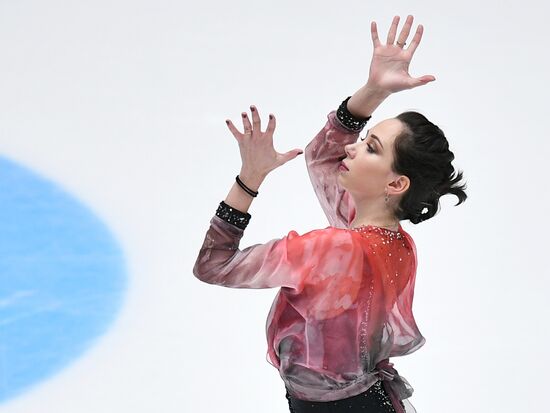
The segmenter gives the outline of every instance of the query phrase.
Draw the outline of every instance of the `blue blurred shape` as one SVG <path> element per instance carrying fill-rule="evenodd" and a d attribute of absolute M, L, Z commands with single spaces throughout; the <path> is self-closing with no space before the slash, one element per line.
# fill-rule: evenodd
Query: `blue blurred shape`
<path fill-rule="evenodd" d="M 124 257 L 121 249 L 106 225 L 84 205 L 58 186 L 19 164 L 4 157 L 0 157 L 0 403 L 19 395 L 58 372 L 87 351 L 107 330 L 121 307 L 127 280 Z"/>

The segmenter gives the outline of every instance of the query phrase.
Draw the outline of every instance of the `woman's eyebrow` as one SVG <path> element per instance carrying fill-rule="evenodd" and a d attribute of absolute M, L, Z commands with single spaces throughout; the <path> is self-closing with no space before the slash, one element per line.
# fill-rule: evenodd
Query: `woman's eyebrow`
<path fill-rule="evenodd" d="M 383 150 L 383 145 L 382 145 L 380 140 L 376 135 L 372 134 L 371 136 L 372 138 L 377 140 L 379 145 L 380 145 Z"/>

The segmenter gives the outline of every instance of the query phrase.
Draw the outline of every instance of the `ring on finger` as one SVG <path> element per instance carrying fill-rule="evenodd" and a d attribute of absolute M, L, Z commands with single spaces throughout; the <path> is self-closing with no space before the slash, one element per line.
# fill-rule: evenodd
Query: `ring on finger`
<path fill-rule="evenodd" d="M 401 43 L 398 41 L 395 43 L 399 46 L 403 46 L 406 45 L 406 42 Z"/>

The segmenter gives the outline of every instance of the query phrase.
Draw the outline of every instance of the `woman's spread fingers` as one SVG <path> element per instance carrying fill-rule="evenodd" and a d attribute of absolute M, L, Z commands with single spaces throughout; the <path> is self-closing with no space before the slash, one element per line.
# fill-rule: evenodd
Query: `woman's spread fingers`
<path fill-rule="evenodd" d="M 405 23 L 403 27 L 398 40 L 401 45 L 404 45 L 409 35 L 412 24 L 414 19 L 412 15 L 408 15 Z"/>
<path fill-rule="evenodd" d="M 242 136 L 242 135 L 236 128 L 231 121 L 232 120 L 226 120 L 226 123 L 231 132 L 235 137 L 236 139 L 240 139 Z"/>
<path fill-rule="evenodd" d="M 253 126 L 253 130 L 257 132 L 257 133 L 261 133 L 261 122 L 259 114 L 257 108 L 253 105 L 250 106 L 250 107 L 252 114 Z"/>
<path fill-rule="evenodd" d="M 244 134 L 251 133 L 252 131 L 252 126 L 246 112 L 242 112 L 241 116 L 243 120 Z"/>
<path fill-rule="evenodd" d="M 394 16 L 390 29 L 388 33 L 387 41 L 387 45 L 393 45 L 395 39 L 397 28 L 400 18 L 399 16 Z"/>
<path fill-rule="evenodd" d="M 413 55 L 416 49 L 419 44 L 422 37 L 423 31 L 423 26 L 419 25 L 413 38 L 407 50 L 411 52 L 411 55 Z"/>
<path fill-rule="evenodd" d="M 375 21 L 372 21 L 371 24 L 371 35 L 373 42 L 373 44 L 374 48 L 378 47 L 380 44 L 379 38 Z"/>
<path fill-rule="evenodd" d="M 270 114 L 269 117 L 268 125 L 266 131 L 267 134 L 273 135 L 276 126 L 276 122 L 275 117 L 273 114 Z"/>

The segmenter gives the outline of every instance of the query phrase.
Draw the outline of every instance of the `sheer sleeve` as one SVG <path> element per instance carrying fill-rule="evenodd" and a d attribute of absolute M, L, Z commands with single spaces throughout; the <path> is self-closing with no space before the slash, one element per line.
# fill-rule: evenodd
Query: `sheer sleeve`
<path fill-rule="evenodd" d="M 337 261 L 343 261 L 350 250 L 344 246 L 339 249 L 337 243 L 343 241 L 331 236 L 330 228 L 313 230 L 301 235 L 292 230 L 285 237 L 272 239 L 262 244 L 256 244 L 240 250 L 239 246 L 244 230 L 229 223 L 217 216 L 213 216 L 208 230 L 193 269 L 193 273 L 199 280 L 211 284 L 235 288 L 253 288 L 257 289 L 279 287 L 286 287 L 300 292 L 310 276 L 318 267 L 324 252 L 330 251 Z"/>
<path fill-rule="evenodd" d="M 338 162 L 346 156 L 344 146 L 356 142 L 360 132 L 353 132 L 344 127 L 339 121 L 336 115 L 336 111 L 331 111 L 327 116 L 328 120 L 323 128 L 306 147 L 304 153 L 309 176 L 316 195 L 331 226 L 338 228 L 347 228 L 355 216 L 355 210 L 352 199 L 347 191 L 338 184 Z"/>

